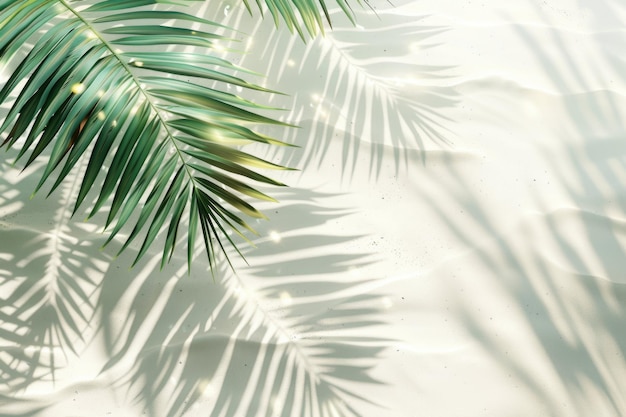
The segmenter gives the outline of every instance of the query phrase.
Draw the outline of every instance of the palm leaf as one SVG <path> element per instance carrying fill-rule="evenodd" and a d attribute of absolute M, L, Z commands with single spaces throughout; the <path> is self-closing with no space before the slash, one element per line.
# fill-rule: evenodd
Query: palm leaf
<path fill-rule="evenodd" d="M 271 15 L 277 27 L 282 18 L 290 32 L 297 32 L 302 39 L 306 39 L 304 29 L 312 37 L 318 34 L 318 31 L 324 33 L 324 21 L 325 19 L 332 28 L 332 20 L 325 0 L 320 0 L 316 2 L 312 0 L 265 0 L 265 4 Z M 356 24 L 355 15 L 348 0 L 335 0 L 335 2 L 341 9 L 344 15 L 349 19 L 352 24 Z M 248 0 L 243 0 L 248 12 L 252 14 L 252 9 Z M 259 0 L 255 1 L 262 14 L 264 10 Z M 356 0 L 357 4 L 362 5 L 361 0 Z M 369 5 L 369 1 L 365 0 L 365 4 Z"/>
<path fill-rule="evenodd" d="M 212 268 L 214 259 L 212 239 L 217 239 L 220 250 L 224 249 L 219 239 L 228 236 L 226 228 L 232 228 L 243 237 L 241 229 L 252 230 L 242 215 L 264 217 L 246 199 L 269 198 L 246 183 L 245 179 L 282 186 L 254 169 L 286 169 L 243 152 L 236 147 L 253 142 L 281 145 L 281 141 L 254 132 L 248 125 L 260 123 L 286 125 L 254 112 L 267 108 L 225 91 L 231 85 L 267 93 L 274 93 L 234 75 L 240 68 L 214 55 L 214 43 L 225 39 L 221 25 L 172 9 L 160 10 L 157 3 L 187 4 L 192 1 L 139 0 L 135 1 L 100 1 L 85 8 L 76 0 L 20 0 L 0 2 L 0 69 L 15 68 L 0 91 L 0 105 L 14 101 L 0 128 L 4 146 L 20 148 L 16 161 L 26 158 L 25 167 L 30 166 L 47 148 L 50 153 L 36 192 L 56 174 L 50 193 L 59 186 L 79 160 L 88 158 L 85 174 L 78 191 L 74 213 L 95 193 L 88 219 L 110 204 L 106 225 L 110 231 L 109 242 L 127 225 L 135 223 L 121 250 L 126 248 L 143 232 L 143 240 L 133 265 L 144 255 L 162 230 L 167 230 L 163 252 L 163 263 L 172 256 L 181 224 L 188 223 L 189 245 L 194 245 L 196 229 L 200 225 Z M 205 48 L 204 54 L 167 51 L 171 45 Z M 16 55 L 26 45 L 31 45 L 24 58 Z M 104 180 L 98 191 L 94 186 L 99 178 Z M 187 261 L 191 264 L 193 251 L 191 247 Z M 174 19 L 178 25 L 164 25 Z M 110 27 L 114 21 L 123 25 Z M 191 24 L 203 26 L 192 30 Z"/>

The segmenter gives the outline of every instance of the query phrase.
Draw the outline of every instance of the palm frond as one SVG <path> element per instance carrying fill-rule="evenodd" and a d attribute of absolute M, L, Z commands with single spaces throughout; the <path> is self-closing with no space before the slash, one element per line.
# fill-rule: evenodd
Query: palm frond
<path fill-rule="evenodd" d="M 167 230 L 161 264 L 168 262 L 174 252 L 179 229 L 188 216 L 188 264 L 192 261 L 196 229 L 200 225 L 212 270 L 216 251 L 225 249 L 220 239 L 225 238 L 234 245 L 227 228 L 245 237 L 242 230 L 253 231 L 241 214 L 257 219 L 264 216 L 245 199 L 269 198 L 241 180 L 283 185 L 259 173 L 254 169 L 286 169 L 243 152 L 238 147 L 254 141 L 279 146 L 282 142 L 254 132 L 249 125 L 260 123 L 286 125 L 254 112 L 267 108 L 225 91 L 231 85 L 267 93 L 273 92 L 235 76 L 238 67 L 214 55 L 216 43 L 226 40 L 221 25 L 171 8 L 160 10 L 158 4 L 187 4 L 193 1 L 138 0 L 134 1 L 101 1 L 87 6 L 76 0 L 20 0 L 0 2 L 0 69 L 14 69 L 0 92 L 0 106 L 16 97 L 0 128 L 3 146 L 20 148 L 16 161 L 25 158 L 27 168 L 48 148 L 50 153 L 36 192 L 57 173 L 50 192 L 59 186 L 80 159 L 89 158 L 73 211 L 77 211 L 90 195 L 98 178 L 104 179 L 89 214 L 89 219 L 109 203 L 106 226 L 110 231 L 109 243 L 127 225 L 135 223 L 120 252 L 143 233 L 143 240 L 133 265 L 143 256 L 162 230 Z M 170 45 L 205 48 L 207 54 L 168 51 Z M 16 55 L 26 44 L 31 46 L 25 58 Z M 190 27 L 201 24 L 201 30 Z M 178 24 L 164 24 L 173 20 Z"/>
<path fill-rule="evenodd" d="M 305 30 L 310 36 L 314 37 L 320 32 L 324 33 L 324 19 L 332 28 L 332 23 L 331 12 L 325 0 L 318 0 L 318 2 L 310 0 L 265 0 L 265 4 L 271 15 L 276 26 L 278 26 L 282 18 L 290 32 L 297 32 L 302 39 L 306 40 Z M 352 24 L 356 24 L 355 15 L 351 3 L 347 0 L 335 0 L 336 5 L 341 9 L 343 15 L 347 17 Z M 247 10 L 252 14 L 252 10 L 249 0 L 243 0 Z M 262 14 L 264 11 L 260 1 L 256 0 L 256 3 Z M 359 0 L 355 2 L 360 6 L 365 5 Z M 365 0 L 364 3 L 369 6 L 369 1 Z"/>

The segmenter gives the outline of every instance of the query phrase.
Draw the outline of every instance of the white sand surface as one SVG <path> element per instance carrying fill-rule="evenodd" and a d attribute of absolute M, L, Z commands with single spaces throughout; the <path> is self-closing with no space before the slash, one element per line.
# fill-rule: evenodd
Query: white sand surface
<path fill-rule="evenodd" d="M 617 417 L 626 415 L 626 156 L 626 4 L 618 0 L 484 1 L 421 0 L 371 1 L 377 12 L 357 10 L 358 25 L 355 29 L 334 9 L 335 29 L 305 44 L 284 28 L 248 15 L 238 0 L 199 6 L 197 12 L 240 29 L 244 56 L 228 53 L 225 57 L 268 76 L 258 81 L 288 94 L 268 102 L 291 110 L 270 114 L 302 127 L 290 130 L 274 129 L 269 132 L 301 147 L 273 153 L 258 147 L 257 154 L 302 170 L 277 175 L 291 188 L 269 190 L 281 203 L 262 205 L 270 220 L 255 225 L 261 233 L 256 248 L 242 246 L 250 266 L 236 261 L 237 276 L 223 264 L 214 282 L 201 255 L 188 276 L 183 250 L 161 271 L 158 243 L 149 257 L 129 271 L 137 246 L 115 259 L 115 245 L 102 251 L 101 217 L 87 224 L 69 215 L 77 184 L 69 180 L 47 200 L 41 195 L 28 199 L 39 178 L 35 167 L 22 174 L 9 166 L 11 152 L 0 159 L 0 416 L 210 416 L 517 417 L 544 416 Z"/>

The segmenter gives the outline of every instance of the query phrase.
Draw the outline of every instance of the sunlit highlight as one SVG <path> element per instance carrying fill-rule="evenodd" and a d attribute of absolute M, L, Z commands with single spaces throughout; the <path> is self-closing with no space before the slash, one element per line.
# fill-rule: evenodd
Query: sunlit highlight
<path fill-rule="evenodd" d="M 271 231 L 269 235 L 270 239 L 275 243 L 279 243 L 282 239 L 281 235 L 277 232 L 275 231 Z"/>
<path fill-rule="evenodd" d="M 72 84 L 71 91 L 74 94 L 80 94 L 85 91 L 85 87 L 83 83 L 77 83 L 73 85 Z"/>
<path fill-rule="evenodd" d="M 234 290 L 234 296 L 237 298 L 242 299 L 246 299 L 248 295 L 246 292 L 246 290 L 240 286 L 237 286 Z"/>
<path fill-rule="evenodd" d="M 209 379 L 205 379 L 200 382 L 197 389 L 198 389 L 198 394 L 203 397 L 206 398 L 212 397 L 216 394 L 216 390 L 212 383 L 211 383 Z"/>
<path fill-rule="evenodd" d="M 281 304 L 283 307 L 290 306 L 293 304 L 293 300 L 291 296 L 287 291 L 284 291 L 279 294 Z"/>

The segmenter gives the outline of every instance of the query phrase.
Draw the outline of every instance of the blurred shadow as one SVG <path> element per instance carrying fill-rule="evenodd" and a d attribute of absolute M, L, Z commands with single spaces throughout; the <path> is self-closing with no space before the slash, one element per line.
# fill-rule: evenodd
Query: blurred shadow
<path fill-rule="evenodd" d="M 396 170 L 408 161 L 407 152 L 431 146 L 444 147 L 451 141 L 453 121 L 446 117 L 446 110 L 456 105 L 459 97 L 455 87 L 446 82 L 451 77 L 453 68 L 433 65 L 428 62 L 428 50 L 439 46 L 436 37 L 449 28 L 427 24 L 428 16 L 412 14 L 399 8 L 376 14 L 364 11 L 356 11 L 358 26 L 338 25 L 306 45 L 283 30 L 275 30 L 270 21 L 254 21 L 241 10 L 228 16 L 225 23 L 238 27 L 252 27 L 250 41 L 245 46 L 246 54 L 241 57 L 241 65 L 267 75 L 267 85 L 278 86 L 288 97 L 273 97 L 273 104 L 290 110 L 281 120 L 298 124 L 302 129 L 289 130 L 282 139 L 303 148 L 299 150 L 275 148 L 259 152 L 267 152 L 266 157 L 303 170 L 313 169 L 328 157 L 331 144 L 339 144 L 342 151 L 340 168 L 343 177 L 350 179 L 357 165 L 365 161 L 361 147 L 369 147 L 369 175 L 375 179 L 380 175 L 385 152 L 392 152 Z M 335 10 L 331 12 L 332 21 L 341 21 L 341 11 Z"/>
<path fill-rule="evenodd" d="M 38 183 L 37 172 L 44 162 L 37 162 L 20 176 L 17 169 L 10 167 L 6 161 L 15 157 L 15 150 L 3 154 L 4 161 L 0 163 L 0 229 L 0 344 L 3 348 L 0 357 L 0 394 L 19 404 L 22 393 L 37 382 L 55 384 L 56 371 L 66 365 L 73 358 L 78 357 L 93 335 L 89 329 L 94 318 L 95 302 L 101 279 L 111 259 L 96 249 L 101 242 L 94 242 L 93 226 L 70 220 L 72 204 L 81 173 L 75 170 L 75 181 L 64 182 L 53 198 L 45 199 L 39 195 L 29 202 L 29 195 Z M 41 410 L 46 408 L 33 403 L 30 408 Z"/>
<path fill-rule="evenodd" d="M 478 303 L 475 299 L 480 294 L 460 294 L 451 287 L 450 294 L 458 307 L 455 316 L 460 318 L 464 327 L 512 377 L 512 381 L 520 381 L 546 409 L 546 415 L 564 415 L 563 397 L 582 414 L 589 415 L 604 409 L 608 415 L 624 415 L 626 407 L 623 401 L 624 379 L 619 366 L 626 354 L 626 337 L 622 329 L 626 314 L 626 272 L 624 268 L 626 253 L 626 142 L 615 138 L 624 136 L 624 103 L 619 91 L 593 91 L 592 81 L 610 84 L 600 74 L 612 73 L 621 75 L 620 82 L 624 82 L 623 72 L 610 54 L 583 59 L 585 50 L 580 44 L 576 50 L 564 39 L 565 35 L 546 18 L 546 28 L 513 24 L 517 33 L 531 50 L 556 91 L 555 95 L 535 91 L 515 97 L 521 103 L 529 97 L 542 96 L 543 105 L 558 106 L 564 110 L 563 120 L 543 121 L 546 131 L 558 138 L 558 144 L 535 142 L 537 154 L 547 166 L 544 178 L 529 168 L 527 182 L 529 193 L 539 211 L 524 214 L 509 228 L 490 218 L 496 198 L 486 198 L 457 164 L 447 165 L 447 172 L 437 177 L 438 190 L 419 187 L 425 201 L 433 202 L 433 215 L 446 224 L 449 232 L 470 250 L 452 256 L 453 262 L 446 262 L 435 269 L 438 276 L 454 277 L 454 286 L 473 280 L 479 292 L 483 281 L 502 297 L 490 303 Z M 545 357 L 532 357 L 533 353 L 519 351 L 510 334 L 504 338 L 500 332 L 511 324 L 499 323 L 495 313 L 501 304 L 520 315 L 534 337 L 532 342 Z M 551 193 L 549 184 L 559 184 L 568 203 L 560 204 Z M 599 34 L 586 34 L 597 50 L 603 51 Z M 549 41 L 537 34 L 538 29 L 547 31 Z M 560 399 L 554 396 L 555 391 L 564 393 Z M 525 124 L 512 119 L 511 124 Z"/>
<path fill-rule="evenodd" d="M 361 276 L 354 268 L 372 261 L 372 254 L 345 251 L 346 244 L 359 236 L 312 234 L 309 229 L 340 218 L 347 211 L 326 208 L 335 196 L 291 187 L 283 192 L 279 216 L 274 216 L 270 226 L 287 231 L 279 239 L 275 233 L 256 241 L 257 249 L 248 248 L 243 251 L 252 267 L 239 269 L 236 276 L 221 263 L 214 284 L 203 262 L 194 263 L 190 276 L 186 276 L 185 259 L 177 260 L 162 273 L 155 271 L 158 259 L 141 264 L 133 275 L 120 280 L 113 269 L 104 277 L 98 307 L 106 351 L 110 359 L 102 371 L 117 376 L 117 383 L 128 390 L 129 398 L 141 405 L 149 416 L 175 416 L 200 407 L 210 416 L 239 415 L 309 415 L 313 416 L 356 415 L 353 401 L 376 402 L 360 396 L 356 388 L 361 384 L 379 384 L 368 373 L 389 341 L 366 331 L 383 323 L 381 297 L 368 286 L 373 279 Z"/>
<path fill-rule="evenodd" d="M 148 257 L 129 273 L 120 272 L 120 265 L 130 265 L 137 249 L 132 246 L 115 262 L 110 250 L 98 251 L 102 238 L 92 227 L 70 219 L 73 198 L 83 174 L 76 171 L 54 194 L 59 200 L 40 198 L 26 205 L 27 192 L 34 188 L 37 175 L 26 173 L 14 182 L 5 163 L 0 180 L 1 230 L 0 248 L 1 328 L 3 351 L 0 356 L 2 395 L 10 404 L 2 404 L 0 413 L 25 416 L 42 414 L 64 400 L 47 396 L 39 401 L 20 401 L 29 389 L 54 387 L 57 371 L 70 363 L 79 363 L 85 347 L 103 350 L 107 358 L 99 377 L 115 381 L 115 387 L 127 392 L 129 400 L 152 416 L 177 416 L 192 408 L 205 407 L 212 416 L 261 414 L 326 416 L 357 415 L 354 403 L 377 404 L 357 392 L 361 384 L 381 384 L 369 375 L 389 341 L 371 333 L 371 327 L 383 325 L 381 294 L 370 285 L 374 279 L 360 270 L 375 260 L 374 255 L 345 248 L 361 237 L 337 233 L 319 234 L 311 230 L 348 214 L 346 210 L 323 208 L 337 196 L 292 188 L 277 196 L 285 201 L 271 225 L 285 230 L 278 244 L 273 237 L 257 240 L 257 249 L 243 250 L 252 266 L 235 275 L 221 262 L 213 283 L 199 249 L 189 277 L 186 272 L 186 259 L 181 252 L 163 272 L 157 270 L 161 254 Z M 414 107 L 408 106 L 408 110 L 396 109 L 403 118 Z M 41 163 L 35 162 L 29 172 L 41 169 Z"/>

